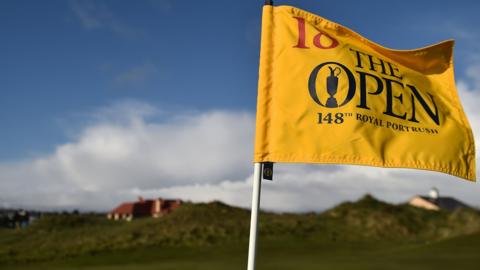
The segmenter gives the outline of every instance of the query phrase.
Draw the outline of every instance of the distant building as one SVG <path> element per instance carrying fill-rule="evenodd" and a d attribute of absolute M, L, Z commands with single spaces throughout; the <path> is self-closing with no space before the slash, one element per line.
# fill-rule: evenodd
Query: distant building
<path fill-rule="evenodd" d="M 461 208 L 472 208 L 464 203 L 451 197 L 441 197 L 437 188 L 432 188 L 430 191 L 428 196 L 422 196 L 418 195 L 413 197 L 408 203 L 410 205 L 421 208 L 438 211 L 439 209 L 453 210 Z"/>
<path fill-rule="evenodd" d="M 139 197 L 139 200 L 135 202 L 127 202 L 121 204 L 106 215 L 108 219 L 119 220 L 127 220 L 129 221 L 135 218 L 144 217 L 152 217 L 156 218 L 164 215 L 170 213 L 182 205 L 182 201 L 178 199 L 171 200 L 161 199 L 162 198 L 145 200 L 141 197 Z"/>

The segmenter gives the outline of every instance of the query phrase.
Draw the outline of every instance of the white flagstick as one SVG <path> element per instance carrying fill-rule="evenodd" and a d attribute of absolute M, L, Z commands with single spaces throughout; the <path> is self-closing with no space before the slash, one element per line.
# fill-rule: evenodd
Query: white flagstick
<path fill-rule="evenodd" d="M 258 226 L 258 218 L 260 202 L 261 187 L 262 177 L 262 172 L 263 164 L 258 162 L 254 163 L 254 173 L 253 182 L 252 199 L 251 212 L 250 233 L 249 242 L 248 261 L 248 265 L 247 270 L 255 270 L 257 238 Z M 273 5 L 273 0 L 265 0 L 265 5 Z"/>
<path fill-rule="evenodd" d="M 261 186 L 262 176 L 262 163 L 254 163 L 254 170 L 252 198 L 251 212 L 250 235 L 249 241 L 248 264 L 248 270 L 254 270 L 255 268 L 256 244 L 257 240 L 258 222 L 258 216 L 260 201 Z"/>

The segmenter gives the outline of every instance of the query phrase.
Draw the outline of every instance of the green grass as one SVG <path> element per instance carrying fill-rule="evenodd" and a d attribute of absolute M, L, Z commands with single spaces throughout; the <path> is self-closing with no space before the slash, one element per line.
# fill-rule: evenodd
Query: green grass
<path fill-rule="evenodd" d="M 294 270 L 327 269 L 386 270 L 393 269 L 449 269 L 476 270 L 480 264 L 480 257 L 477 252 L 480 245 L 480 234 L 463 237 L 459 237 L 432 243 L 392 245 L 384 243 L 352 243 L 346 244 L 340 243 L 332 244 L 318 243 L 314 241 L 300 241 L 294 238 L 287 238 L 275 240 L 264 240 L 260 238 L 257 269 L 268 270 L 296 269 Z M 155 247 L 84 256 L 64 260 L 43 262 L 26 265 L 15 265 L 0 267 L 9 270 L 75 269 L 96 270 L 107 269 L 130 270 L 165 269 L 194 270 L 246 269 L 247 244 L 241 245 L 221 245 L 204 248 L 194 247 L 177 247 L 169 248 Z"/>
<path fill-rule="evenodd" d="M 403 205 L 397 206 L 382 203 L 368 196 L 357 202 L 342 204 L 322 214 L 284 214 L 262 213 L 260 220 L 258 262 L 258 269 L 358 269 L 478 269 L 480 264 L 480 214 L 471 210 L 432 212 Z M 172 214 L 160 219 L 141 219 L 130 222 L 114 222 L 98 216 L 48 216 L 26 230 L 0 230 L 0 268 L 9 270 L 74 269 L 96 270 L 105 269 L 172 269 L 187 270 L 246 269 L 249 214 L 247 210 L 227 206 L 220 203 L 206 204 L 187 204 Z"/>

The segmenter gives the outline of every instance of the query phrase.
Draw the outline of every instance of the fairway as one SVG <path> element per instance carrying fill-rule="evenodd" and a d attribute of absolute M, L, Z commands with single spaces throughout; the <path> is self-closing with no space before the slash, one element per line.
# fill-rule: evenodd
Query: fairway
<path fill-rule="evenodd" d="M 258 257 L 258 269 L 270 270 L 279 269 L 296 269 L 300 270 L 329 269 L 359 270 L 392 269 L 477 269 L 480 264 L 480 257 L 478 253 L 480 246 L 480 233 L 469 236 L 463 236 L 434 243 L 402 244 L 376 242 L 372 243 L 340 243 L 326 244 L 304 239 L 285 238 L 272 241 L 261 241 Z M 247 243 L 239 243 L 235 245 L 225 245 L 197 248 L 168 248 L 154 247 L 111 253 L 99 254 L 58 261 L 35 263 L 27 265 L 13 265 L 0 267 L 7 270 L 77 269 L 92 270 L 114 269 L 127 270 L 148 270 L 152 269 L 181 270 L 195 270 L 246 269 Z"/>

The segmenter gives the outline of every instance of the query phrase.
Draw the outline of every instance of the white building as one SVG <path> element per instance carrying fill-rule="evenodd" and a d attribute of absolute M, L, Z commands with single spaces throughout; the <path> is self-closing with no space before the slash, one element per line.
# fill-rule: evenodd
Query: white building
<path fill-rule="evenodd" d="M 438 189 L 434 187 L 429 191 L 429 196 L 425 196 L 417 195 L 409 200 L 408 204 L 417 207 L 437 211 L 441 209 L 454 210 L 460 208 L 472 208 L 464 203 L 454 198 L 450 197 L 441 197 Z"/>

